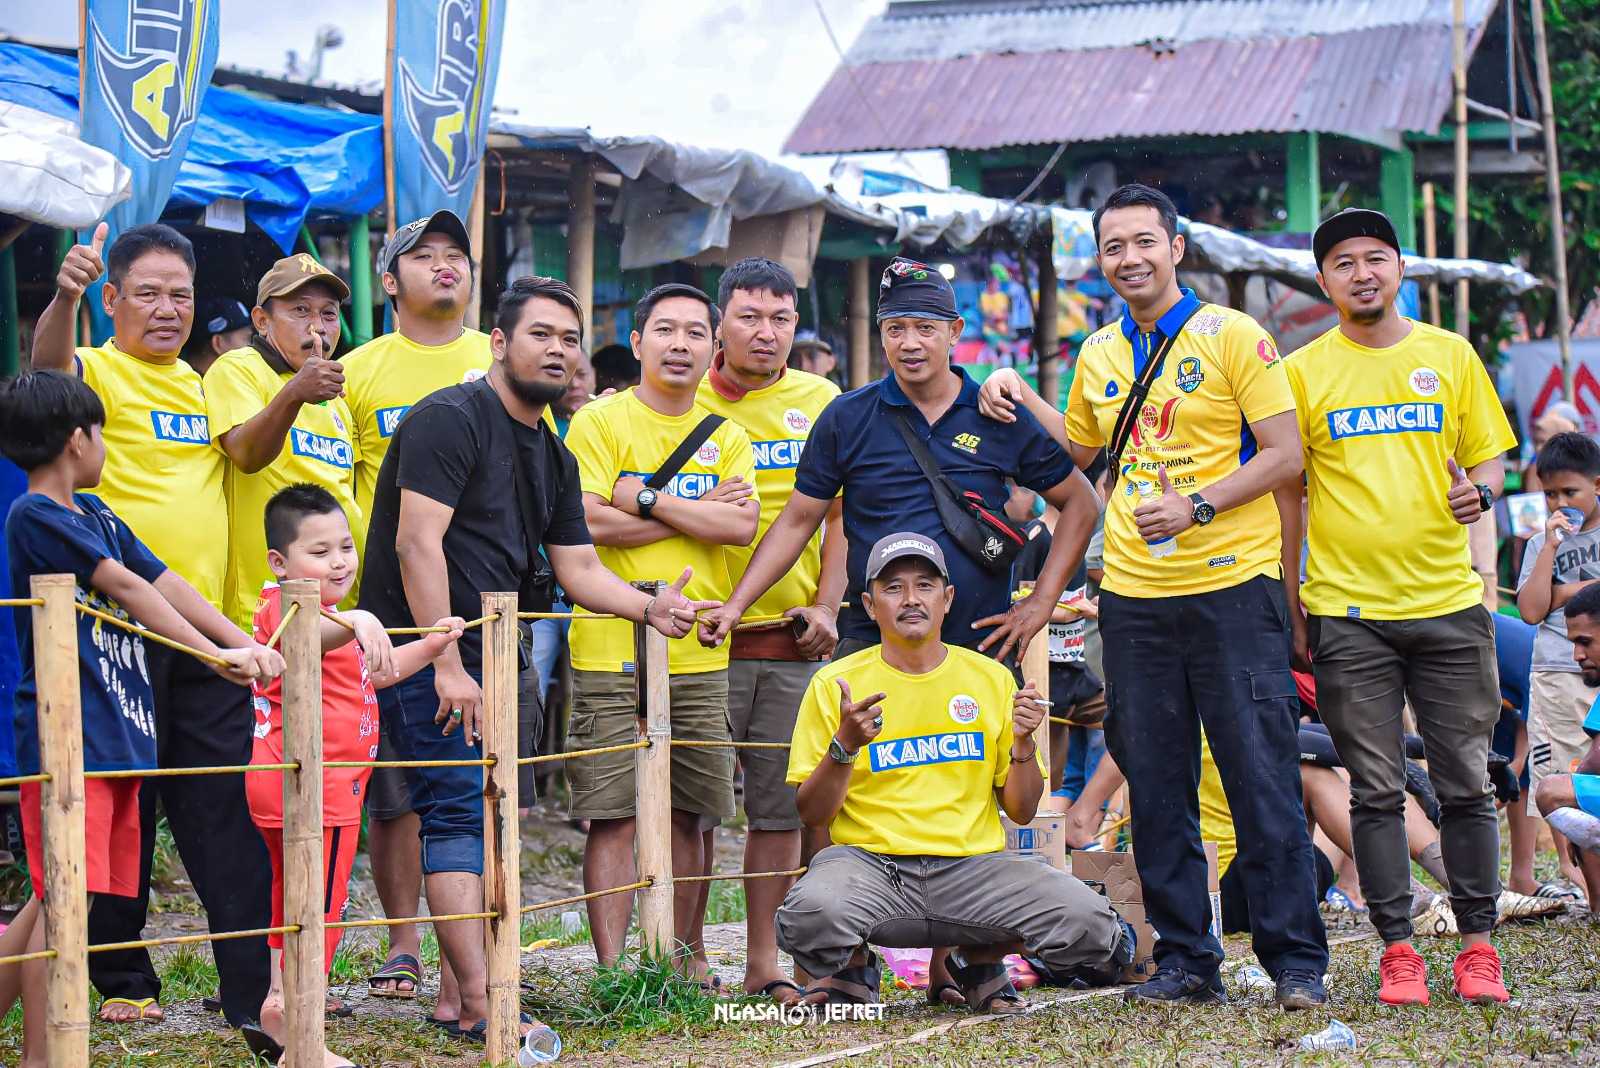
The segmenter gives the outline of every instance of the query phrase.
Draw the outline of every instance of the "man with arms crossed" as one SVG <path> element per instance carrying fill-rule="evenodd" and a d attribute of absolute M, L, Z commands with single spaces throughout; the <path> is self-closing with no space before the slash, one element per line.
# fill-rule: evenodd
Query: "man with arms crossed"
<path fill-rule="evenodd" d="M 778 516 L 794 489 L 796 468 L 812 426 L 839 390 L 825 378 L 786 366 L 796 322 L 796 283 L 788 269 L 768 259 L 752 258 L 733 263 L 719 281 L 720 348 L 698 390 L 699 404 L 742 425 L 751 438 L 761 515 L 759 538 Z M 753 605 L 749 614 L 758 619 L 787 618 L 783 625 L 734 632 L 729 651 L 729 715 L 735 742 L 790 742 L 799 704 L 819 659 L 830 654 L 837 639 L 836 619 L 844 589 L 844 541 L 837 500 L 830 510 L 825 539 L 821 530 L 811 538 L 795 567 Z M 748 873 L 791 870 L 800 866 L 802 825 L 794 800 L 794 788 L 784 781 L 787 761 L 782 750 L 739 749 L 745 776 L 746 839 L 744 869 Z M 772 920 L 792 879 L 769 878 L 747 880 L 747 957 L 744 992 L 772 995 L 785 1005 L 801 998 L 801 988 L 780 971 Z M 751 556 L 749 548 L 732 546 L 727 551 L 735 579 Z"/>
<path fill-rule="evenodd" d="M 1068 442 L 1080 467 L 1108 444 L 1112 488 L 1105 523 L 1105 568 L 1100 617 L 1108 710 L 1104 721 L 1108 751 L 1128 780 L 1138 868 L 1150 921 L 1161 935 L 1153 951 L 1158 974 L 1125 994 L 1130 1002 L 1223 1002 L 1220 944 L 1210 931 L 1207 871 L 1198 825 L 1201 728 L 1210 743 L 1239 834 L 1237 865 L 1249 898 L 1254 952 L 1276 983 L 1277 1003 L 1288 1011 L 1324 1005 L 1327 946 L 1316 897 L 1313 852 L 1301 804 L 1296 694 L 1290 667 L 1289 603 L 1284 576 L 1298 579 L 1298 536 L 1285 548 L 1278 514 L 1291 495 L 1298 516 L 1300 451 L 1292 397 L 1278 352 L 1259 325 L 1243 313 L 1203 303 L 1176 282 L 1185 245 L 1170 198 L 1137 183 L 1114 191 L 1094 216 L 1099 264 L 1128 309 L 1121 319 L 1089 336 L 1081 350 L 1064 421 L 1008 370 L 984 390 L 1000 412 L 1016 397 Z M 1151 382 L 1146 399 L 1134 392 L 1141 373 Z M 1285 486 L 1278 509 L 1268 495 Z"/>
<path fill-rule="evenodd" d="M 1299 351 L 1287 365 L 1303 438 L 1309 498 L 1307 582 L 1301 592 L 1310 620 L 1294 615 L 1297 660 L 1311 655 L 1320 713 L 1352 782 L 1351 834 L 1363 897 L 1386 948 L 1380 961 L 1380 1000 L 1389 1004 L 1428 1004 L 1424 961 L 1412 947 L 1410 864 L 1404 820 L 1403 710 L 1409 699 L 1428 758 L 1428 774 L 1440 802 L 1442 854 L 1463 949 L 1454 962 L 1455 994 L 1479 1004 L 1508 1001 L 1497 953 L 1490 942 L 1500 889 L 1498 824 L 1486 758 L 1500 709 L 1493 621 L 1483 602 L 1483 581 L 1472 569 L 1466 528 L 1488 512 L 1504 478 L 1500 455 L 1516 441 L 1483 364 L 1465 338 L 1404 317 L 1395 305 L 1405 266 L 1392 222 L 1380 212 L 1350 208 L 1323 222 L 1312 237 L 1319 283 L 1339 312 L 1339 325 Z"/>

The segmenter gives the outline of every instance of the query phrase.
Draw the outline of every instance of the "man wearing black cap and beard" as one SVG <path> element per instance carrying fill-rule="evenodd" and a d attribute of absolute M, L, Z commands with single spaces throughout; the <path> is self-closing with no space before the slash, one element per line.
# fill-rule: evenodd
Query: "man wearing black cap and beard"
<path fill-rule="evenodd" d="M 1486 756 L 1499 714 L 1495 632 L 1469 552 L 1467 525 L 1482 520 L 1503 483 L 1502 453 L 1516 441 L 1482 362 L 1465 338 L 1402 316 L 1395 304 L 1405 267 L 1393 225 L 1381 212 L 1350 208 L 1321 223 L 1313 237 L 1319 284 L 1340 313 L 1338 324 L 1287 361 L 1298 414 L 1309 494 L 1309 578 L 1300 594 L 1310 619 L 1292 613 L 1297 661 L 1312 656 L 1320 712 L 1352 782 L 1352 837 L 1363 893 L 1386 949 L 1380 961 L 1380 1000 L 1388 1004 L 1428 1004 L 1424 960 L 1412 949 L 1408 855 L 1404 823 L 1403 704 L 1408 697 L 1427 751 L 1429 776 L 1439 797 L 1444 863 L 1463 947 L 1453 966 L 1456 995 L 1480 1004 L 1508 1001 L 1497 953 L 1490 942 L 1500 888 L 1498 828 L 1494 792 L 1485 775 Z"/>

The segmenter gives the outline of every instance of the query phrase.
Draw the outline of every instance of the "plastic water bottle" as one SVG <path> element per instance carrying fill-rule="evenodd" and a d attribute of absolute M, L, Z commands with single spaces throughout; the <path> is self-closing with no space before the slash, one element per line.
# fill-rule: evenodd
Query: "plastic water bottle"
<path fill-rule="evenodd" d="M 1239 970 L 1236 979 L 1246 991 L 1257 991 L 1262 990 L 1275 991 L 1276 985 L 1266 971 L 1257 964 L 1247 964 Z"/>
<path fill-rule="evenodd" d="M 1148 551 L 1153 558 L 1164 558 L 1170 555 L 1177 548 L 1175 535 L 1147 542 Z M 1137 498 L 1139 504 L 1155 501 L 1160 497 L 1159 489 L 1156 483 L 1146 480 L 1139 480 Z"/>
<path fill-rule="evenodd" d="M 555 1062 L 559 1057 L 563 1049 L 561 1040 L 553 1029 L 536 1021 L 532 1029 L 528 1031 L 517 1054 L 517 1064 L 523 1068 Z"/>
<path fill-rule="evenodd" d="M 1358 1046 L 1357 1036 L 1347 1025 L 1337 1020 L 1332 1020 L 1327 1028 L 1321 1031 L 1303 1036 L 1299 1041 L 1300 1049 L 1308 1051 L 1317 1051 L 1353 1049 Z"/>
<path fill-rule="evenodd" d="M 580 934 L 582 930 L 582 921 L 580 915 L 577 911 L 564 911 L 560 916 L 562 933 L 564 937 L 574 937 Z"/>

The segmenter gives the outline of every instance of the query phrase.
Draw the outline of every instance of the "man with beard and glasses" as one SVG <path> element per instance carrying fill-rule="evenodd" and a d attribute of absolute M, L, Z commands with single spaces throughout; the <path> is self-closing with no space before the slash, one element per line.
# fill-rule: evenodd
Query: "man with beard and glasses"
<path fill-rule="evenodd" d="M 1427 754 L 1428 773 L 1440 803 L 1442 853 L 1462 946 L 1454 964 L 1454 993 L 1481 1005 L 1508 1001 L 1499 957 L 1490 941 L 1501 887 L 1495 792 L 1486 776 L 1487 755 L 1500 712 L 1494 625 L 1483 602 L 1483 579 L 1473 570 L 1466 528 L 1488 513 L 1505 477 L 1501 457 L 1516 441 L 1484 365 L 1468 341 L 1453 333 L 1406 318 L 1396 304 L 1405 266 L 1394 227 L 1382 212 L 1349 208 L 1320 224 L 1312 238 L 1319 284 L 1339 312 L 1339 324 L 1296 353 L 1287 366 L 1299 420 L 1309 501 L 1307 579 L 1301 594 L 1309 619 L 1292 614 L 1297 661 L 1311 657 L 1320 714 L 1352 782 L 1351 834 L 1363 897 L 1386 948 L 1379 962 L 1381 1002 L 1425 1006 L 1429 999 L 1424 961 L 1412 947 L 1410 864 L 1404 825 L 1404 707 L 1409 700 Z M 1285 511 L 1285 539 L 1299 543 L 1299 514 Z"/>
<path fill-rule="evenodd" d="M 399 427 L 379 474 L 370 522 L 362 608 L 402 628 L 466 611 L 474 619 L 481 611 L 480 591 L 519 591 L 521 610 L 542 610 L 532 580 L 542 550 L 572 603 L 652 626 L 674 639 L 690 633 L 699 604 L 683 598 L 681 581 L 656 598 L 635 590 L 599 563 L 585 520 L 577 463 L 545 421 L 546 408 L 562 396 L 583 352 L 581 306 L 571 288 L 556 279 L 529 277 L 517 280 L 502 297 L 490 343 L 494 361 L 486 378 L 441 389 L 418 402 Z M 379 697 L 384 729 L 402 760 L 480 758 L 482 631 L 474 628 L 432 664 Z M 406 768 L 420 827 L 422 867 L 429 908 L 436 915 L 480 912 L 483 905 L 482 769 L 476 767 Z M 451 1034 L 482 1043 L 486 1029 L 487 1001 L 482 921 L 436 923 L 440 947 L 460 986 L 460 1017 L 434 1016 Z"/>
<path fill-rule="evenodd" d="M 347 285 L 307 253 L 279 259 L 260 281 L 252 317 L 254 332 L 249 344 L 220 357 L 203 379 L 211 441 L 229 459 L 224 481 L 230 519 L 230 554 L 225 591 L 225 612 L 241 627 L 250 626 L 264 583 L 272 581 L 263 522 L 267 502 L 277 491 L 298 483 L 316 484 L 330 491 L 348 519 L 359 546 L 365 525 L 354 496 L 354 463 L 358 454 L 351 414 L 341 396 L 345 379 L 341 363 L 331 359 L 340 337 L 340 303 L 350 297 Z"/>
<path fill-rule="evenodd" d="M 470 237 L 461 219 L 444 209 L 398 228 L 378 255 L 382 287 L 393 310 L 395 330 L 355 349 L 345 357 L 345 398 L 354 420 L 357 451 L 355 466 L 356 502 L 364 514 L 370 514 L 378 475 L 399 423 L 411 406 L 436 390 L 482 377 L 492 363 L 488 336 L 464 322 L 475 282 Z M 416 818 L 403 772 L 397 768 L 375 768 L 367 793 L 367 832 L 375 885 L 386 916 L 417 916 L 422 883 Z M 414 923 L 388 927 L 389 944 L 384 966 L 368 979 L 374 997 L 414 999 L 420 995 L 422 974 L 420 930 Z M 519 751 L 531 752 L 532 738 L 523 738 L 537 688 L 524 677 L 519 722 Z M 458 1008 L 454 979 L 445 965 L 441 973 L 438 1011 L 449 1017 Z M 380 732 L 379 760 L 395 760 L 395 751 Z M 519 782 L 531 797 L 531 765 L 519 769 Z M 363 569 L 369 554 L 358 541 Z"/>

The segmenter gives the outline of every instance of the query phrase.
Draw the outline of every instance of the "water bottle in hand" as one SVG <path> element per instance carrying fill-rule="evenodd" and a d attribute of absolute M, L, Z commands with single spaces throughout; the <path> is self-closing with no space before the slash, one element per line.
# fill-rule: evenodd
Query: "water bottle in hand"
<path fill-rule="evenodd" d="M 1153 558 L 1165 558 L 1175 551 L 1176 547 L 1175 535 L 1146 542 L 1148 550 Z M 1141 504 L 1158 500 L 1161 494 L 1156 482 L 1140 479 L 1137 485 L 1137 503 Z"/>
<path fill-rule="evenodd" d="M 523 1068 L 555 1062 L 562 1052 L 562 1043 L 555 1031 L 546 1025 L 535 1021 L 534 1026 L 527 1033 L 517 1054 L 517 1064 Z"/>

